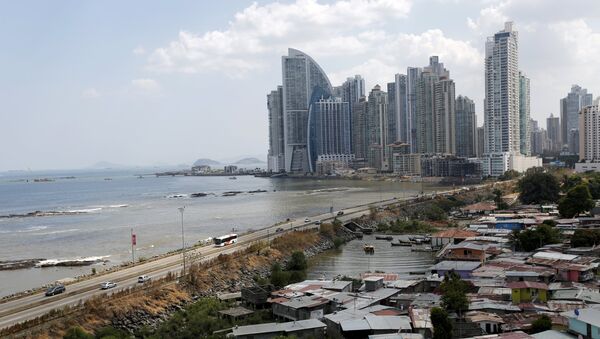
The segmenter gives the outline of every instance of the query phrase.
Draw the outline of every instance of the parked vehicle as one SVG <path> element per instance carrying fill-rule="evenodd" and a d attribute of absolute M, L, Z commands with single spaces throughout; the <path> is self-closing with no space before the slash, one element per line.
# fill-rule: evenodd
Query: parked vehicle
<path fill-rule="evenodd" d="M 63 293 L 66 290 L 63 284 L 58 284 L 50 287 L 49 287 L 45 293 L 46 296 L 53 296 L 57 294 Z"/>
<path fill-rule="evenodd" d="M 144 283 L 151 280 L 151 278 L 150 277 L 146 275 L 143 275 L 138 277 L 138 283 Z"/>
<path fill-rule="evenodd" d="M 114 282 L 112 282 L 108 281 L 101 284 L 100 287 L 103 290 L 105 290 L 113 288 L 117 286 L 118 285 Z"/>

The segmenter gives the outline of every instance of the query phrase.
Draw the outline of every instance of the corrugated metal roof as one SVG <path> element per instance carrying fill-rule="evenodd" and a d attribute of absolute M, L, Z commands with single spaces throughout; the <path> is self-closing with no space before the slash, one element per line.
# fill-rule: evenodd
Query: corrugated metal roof
<path fill-rule="evenodd" d="M 264 333 L 277 333 L 279 332 L 292 333 L 296 331 L 309 329 L 326 328 L 325 324 L 316 319 L 307 319 L 298 321 L 279 323 L 270 323 L 233 327 L 233 336 L 241 336 L 254 335 Z"/>
<path fill-rule="evenodd" d="M 471 271 L 482 265 L 478 262 L 474 261 L 443 261 L 431 267 L 432 270 L 448 270 L 467 271 Z"/>

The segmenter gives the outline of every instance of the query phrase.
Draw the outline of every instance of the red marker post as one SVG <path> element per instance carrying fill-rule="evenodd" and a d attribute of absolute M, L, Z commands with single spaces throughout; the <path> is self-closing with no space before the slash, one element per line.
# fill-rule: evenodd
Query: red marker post
<path fill-rule="evenodd" d="M 133 229 L 131 229 L 131 244 L 132 260 L 132 264 L 136 263 L 135 262 L 134 257 L 134 246 L 136 245 L 137 241 L 136 234 L 133 233 Z"/>

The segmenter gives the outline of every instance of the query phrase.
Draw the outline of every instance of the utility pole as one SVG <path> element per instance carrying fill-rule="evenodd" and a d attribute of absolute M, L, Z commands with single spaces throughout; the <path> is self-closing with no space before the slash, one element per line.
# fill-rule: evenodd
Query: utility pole
<path fill-rule="evenodd" d="M 181 207 L 178 208 L 178 209 L 181 214 L 181 227 L 182 245 L 182 249 L 183 267 L 183 275 L 185 275 L 186 268 L 185 251 L 184 229 L 184 225 L 183 221 L 185 206 Z"/>
<path fill-rule="evenodd" d="M 131 235 L 130 239 L 131 243 L 132 263 L 133 264 L 135 264 L 134 254 L 135 249 L 134 247 L 136 244 L 136 236 L 133 232 L 133 228 L 131 228 Z"/>

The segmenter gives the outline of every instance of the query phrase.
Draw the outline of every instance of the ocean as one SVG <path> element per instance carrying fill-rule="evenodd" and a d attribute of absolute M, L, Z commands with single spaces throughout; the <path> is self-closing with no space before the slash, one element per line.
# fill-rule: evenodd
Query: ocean
<path fill-rule="evenodd" d="M 52 282 L 64 278 L 89 273 L 94 266 L 97 270 L 131 260 L 130 235 L 132 228 L 137 237 L 136 258 L 149 257 L 176 249 L 181 246 L 181 215 L 178 208 L 185 206 L 184 223 L 186 244 L 191 245 L 201 240 L 234 231 L 239 232 L 261 228 L 291 218 L 301 218 L 327 212 L 332 205 L 335 210 L 379 200 L 413 195 L 423 189 L 428 192 L 440 188 L 416 183 L 349 180 L 275 179 L 238 175 L 234 181 L 228 177 L 164 177 L 146 176 L 139 179 L 137 170 L 126 171 L 107 170 L 103 171 L 72 171 L 41 173 L 17 173 L 0 175 L 0 220 L 0 261 L 35 258 L 58 260 L 95 257 L 106 259 L 106 263 L 80 267 L 52 267 L 0 271 L 0 297 Z M 222 194 L 232 191 L 242 192 L 227 196 Z M 192 193 L 206 193 L 201 197 L 193 197 Z M 50 181 L 33 181 L 47 177 Z"/>

